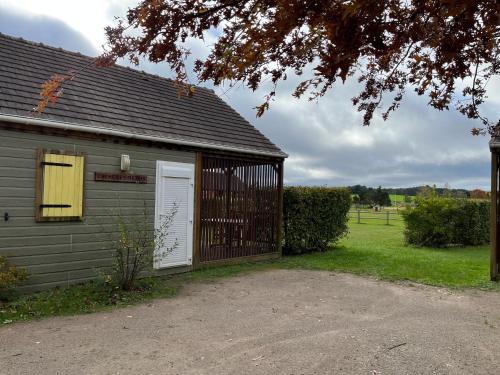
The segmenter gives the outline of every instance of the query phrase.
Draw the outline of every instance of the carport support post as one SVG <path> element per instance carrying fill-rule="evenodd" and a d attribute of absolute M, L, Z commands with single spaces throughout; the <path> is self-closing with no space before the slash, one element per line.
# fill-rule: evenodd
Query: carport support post
<path fill-rule="evenodd" d="M 498 279 L 499 266 L 498 265 L 499 255 L 498 226 L 499 222 L 498 217 L 498 210 L 499 170 L 499 153 L 500 139 L 491 137 L 490 148 L 492 158 L 491 167 L 491 205 L 490 210 L 491 214 L 490 219 L 490 247 L 491 245 L 490 272 L 491 280 L 497 281 Z"/>

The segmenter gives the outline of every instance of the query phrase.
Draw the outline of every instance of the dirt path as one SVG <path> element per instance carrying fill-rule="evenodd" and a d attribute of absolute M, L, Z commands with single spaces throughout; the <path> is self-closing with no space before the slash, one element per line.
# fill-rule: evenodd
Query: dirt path
<path fill-rule="evenodd" d="M 324 272 L 276 270 L 231 278 L 215 284 L 189 285 L 178 297 L 111 312 L 17 324 L 0 328 L 0 374 L 135 374 L 371 374 L 391 375 L 410 374 L 500 374 L 500 294 L 481 292 L 452 292 L 442 289 L 419 286 L 403 286 L 349 275 Z"/>

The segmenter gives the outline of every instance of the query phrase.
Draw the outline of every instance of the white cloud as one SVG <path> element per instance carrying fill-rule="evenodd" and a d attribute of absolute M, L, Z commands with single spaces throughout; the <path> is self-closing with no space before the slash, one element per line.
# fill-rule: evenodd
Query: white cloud
<path fill-rule="evenodd" d="M 58 19 L 63 21 L 70 27 L 82 33 L 86 38 L 90 40 L 96 49 L 100 49 L 105 40 L 104 35 L 104 27 L 110 23 L 111 19 L 107 13 L 107 9 L 118 1 L 87 0 L 83 1 L 72 1 L 50 0 L 39 1 L 29 0 L 2 0 L 2 5 L 7 9 L 20 11 L 27 16 L 33 15 L 50 17 Z M 129 1 L 129 3 L 134 3 L 134 1 Z"/>

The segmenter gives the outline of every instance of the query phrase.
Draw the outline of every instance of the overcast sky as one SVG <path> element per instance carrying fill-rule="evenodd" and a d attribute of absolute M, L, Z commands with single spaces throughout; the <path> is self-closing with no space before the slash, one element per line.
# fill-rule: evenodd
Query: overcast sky
<path fill-rule="evenodd" d="M 275 143 L 290 155 L 285 166 L 285 183 L 298 184 L 340 186 L 358 184 L 373 186 L 402 187 L 426 184 L 449 185 L 455 188 L 481 188 L 489 190 L 489 152 L 486 137 L 471 137 L 470 130 L 476 124 L 455 112 L 439 112 L 426 106 L 426 99 L 412 94 L 406 97 L 399 111 L 386 122 L 377 117 L 370 127 L 363 127 L 360 115 L 351 104 L 350 100 L 358 88 L 354 82 L 336 88 L 318 102 L 310 102 L 305 99 L 298 100 L 290 96 L 296 81 L 291 80 L 279 89 L 277 100 L 272 103 L 271 110 L 257 120 L 253 107 L 262 102 L 265 91 L 255 93 L 245 89 L 214 88 L 218 94 Z M 83 1 L 45 0 L 0 0 L 0 32 L 90 55 L 97 55 L 105 41 L 103 29 L 106 25 L 112 24 L 114 16 L 124 16 L 127 7 L 136 4 L 135 0 L 87 0 Z M 491 94 L 485 111 L 497 118 L 500 104 L 500 83 L 496 81 L 489 86 Z M 152 73 L 171 76 L 167 66 L 145 63 L 138 68 Z M 204 46 L 199 43 L 192 46 L 194 54 L 203 52 Z"/>

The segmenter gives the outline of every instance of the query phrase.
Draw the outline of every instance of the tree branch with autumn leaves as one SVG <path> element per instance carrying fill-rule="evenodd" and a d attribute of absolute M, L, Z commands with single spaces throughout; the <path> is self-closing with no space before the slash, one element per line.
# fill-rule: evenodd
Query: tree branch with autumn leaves
<path fill-rule="evenodd" d="M 428 95 L 429 105 L 438 110 L 444 110 L 454 106 L 467 117 L 479 121 L 481 126 L 473 128 L 473 134 L 493 133 L 500 123 L 480 115 L 479 107 L 485 101 L 487 82 L 500 73 L 500 3 L 496 0 L 410 0 L 406 1 L 396 0 L 209 0 L 142 0 L 114 25 L 106 28 L 107 51 L 93 62 L 98 66 L 109 66 L 121 58 L 137 65 L 142 58 L 155 63 L 166 62 L 175 73 L 180 95 L 193 95 L 189 75 L 194 75 L 199 82 L 211 82 L 215 85 L 242 83 L 254 91 L 270 82 L 272 87 L 257 110 L 258 117 L 269 108 L 280 82 L 292 75 L 300 77 L 312 74 L 312 78 L 301 80 L 292 95 L 317 100 L 338 83 L 356 78 L 362 85 L 361 92 L 352 100 L 358 111 L 362 112 L 365 126 L 370 124 L 375 111 L 382 110 L 384 120 L 399 106 L 407 88 L 412 87 L 418 95 Z M 40 113 L 61 96 L 64 83 L 74 78 L 74 74 L 55 75 L 43 85 L 38 109 Z M 206 59 L 196 58 L 191 72 L 185 63 L 190 55 L 189 39 L 205 40 L 209 33 L 218 35 Z M 382 101 L 383 93 L 390 97 L 389 104 Z M 466 86 L 458 93 L 459 85 Z"/>

